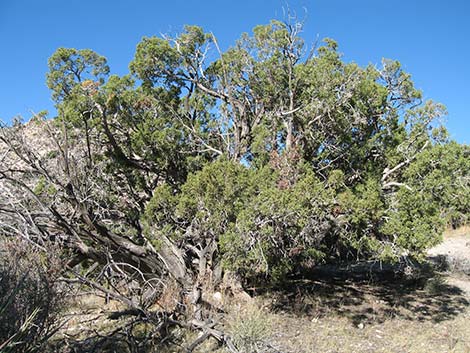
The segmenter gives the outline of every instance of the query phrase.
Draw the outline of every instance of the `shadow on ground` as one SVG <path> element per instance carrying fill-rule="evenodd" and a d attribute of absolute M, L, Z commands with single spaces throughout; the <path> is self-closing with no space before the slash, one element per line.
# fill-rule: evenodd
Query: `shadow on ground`
<path fill-rule="evenodd" d="M 124 321 L 122 322 L 116 322 L 116 329 L 97 329 L 78 334 L 76 337 L 69 335 L 62 337 L 51 344 L 48 351 L 56 353 L 137 353 L 170 352 L 169 347 L 178 343 L 171 340 L 174 338 L 170 333 L 164 340 L 149 326 Z"/>
<path fill-rule="evenodd" d="M 466 310 L 470 304 L 462 290 L 457 287 L 445 283 L 444 278 L 437 274 L 432 274 L 418 280 L 412 280 L 393 276 L 378 279 L 346 278 L 342 276 L 320 276 L 303 279 L 293 280 L 276 289 L 269 294 L 272 310 L 287 314 L 320 318 L 333 314 L 350 319 L 353 324 L 366 323 L 381 323 L 388 319 L 399 318 L 407 320 L 439 322 L 453 318 Z"/>

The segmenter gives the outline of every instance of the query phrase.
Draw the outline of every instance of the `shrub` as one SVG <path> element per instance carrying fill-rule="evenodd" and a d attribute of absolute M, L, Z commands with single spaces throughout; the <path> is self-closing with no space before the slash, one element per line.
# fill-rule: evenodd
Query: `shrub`
<path fill-rule="evenodd" d="M 62 268 L 60 259 L 52 253 L 45 253 L 22 240 L 4 241 L 0 243 L 0 250 L 2 254 L 0 258 L 0 349 L 2 353 L 11 352 L 26 353 L 42 351 L 45 343 L 56 331 L 59 326 L 58 314 L 64 302 L 64 290 L 57 280 Z"/>

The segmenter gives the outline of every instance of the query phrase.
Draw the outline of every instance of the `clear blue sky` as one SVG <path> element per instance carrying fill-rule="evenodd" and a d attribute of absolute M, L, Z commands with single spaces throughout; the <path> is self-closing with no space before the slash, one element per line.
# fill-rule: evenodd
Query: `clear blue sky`
<path fill-rule="evenodd" d="M 54 110 L 45 81 L 48 57 L 59 47 L 89 48 L 107 57 L 113 73 L 125 74 L 137 44 L 142 37 L 164 33 L 177 34 L 184 24 L 196 24 L 214 33 L 225 48 L 232 44 L 242 32 L 249 32 L 255 25 L 267 23 L 272 18 L 282 19 L 283 0 L 196 1 L 120 0 L 0 0 L 0 79 L 0 120 L 9 121 L 14 115 L 30 116 L 30 111 Z M 424 92 L 424 96 L 445 104 L 449 112 L 446 124 L 453 138 L 460 142 L 470 143 L 470 88 L 470 0 L 394 0 L 289 0 L 289 6 L 298 13 L 300 18 L 306 18 L 303 36 L 307 43 L 313 43 L 316 38 L 330 37 L 338 41 L 346 61 L 354 61 L 362 65 L 380 63 L 382 57 L 399 60 L 414 79 L 416 86 Z M 306 16 L 303 7 L 308 9 Z"/>

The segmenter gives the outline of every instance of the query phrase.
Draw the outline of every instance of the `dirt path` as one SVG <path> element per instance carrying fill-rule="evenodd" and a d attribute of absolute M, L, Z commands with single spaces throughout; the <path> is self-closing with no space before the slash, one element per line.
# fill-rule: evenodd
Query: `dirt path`
<path fill-rule="evenodd" d="M 467 234 L 463 234 L 459 232 L 447 234 L 444 237 L 444 241 L 440 244 L 433 248 L 429 250 L 428 254 L 432 256 L 441 255 L 448 256 L 461 259 L 470 261 L 470 230 Z"/>
<path fill-rule="evenodd" d="M 428 255 L 434 258 L 440 258 L 444 260 L 448 271 L 447 278 L 447 283 L 455 286 L 463 290 L 470 298 L 470 228 L 466 227 L 446 234 L 444 236 L 444 241 L 437 246 L 429 250 Z"/>

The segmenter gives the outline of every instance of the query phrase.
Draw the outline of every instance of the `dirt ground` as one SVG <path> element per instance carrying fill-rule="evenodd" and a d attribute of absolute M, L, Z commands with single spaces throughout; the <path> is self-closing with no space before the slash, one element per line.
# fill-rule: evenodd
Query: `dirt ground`
<path fill-rule="evenodd" d="M 464 291 L 470 296 L 470 225 L 459 229 L 447 232 L 444 236 L 444 241 L 439 245 L 429 250 L 428 254 L 430 257 L 444 259 L 445 269 L 448 273 L 448 277 L 447 277 L 449 284 L 452 284 Z"/>
<path fill-rule="evenodd" d="M 449 256 L 462 259 L 470 260 L 470 226 L 466 226 L 468 227 L 463 227 L 457 230 L 449 231 L 444 234 L 444 241 L 440 244 L 433 248 L 428 251 L 428 255 L 434 256 L 438 255 Z"/>
<path fill-rule="evenodd" d="M 446 265 L 442 271 L 422 281 L 413 282 L 393 281 L 374 283 L 343 281 L 339 282 L 331 281 L 296 283 L 290 291 L 278 293 L 278 297 L 269 309 L 273 332 L 272 338 L 277 349 L 285 353 L 345 352 L 430 353 L 448 353 L 453 352 L 470 353 L 470 265 L 470 228 L 445 233 L 443 243 L 428 252 L 431 259 L 437 258 Z"/>
<path fill-rule="evenodd" d="M 252 303 L 228 306 L 222 328 L 233 337 L 242 353 L 355 353 L 441 353 L 470 353 L 470 253 L 470 228 L 446 233 L 443 243 L 429 251 L 429 258 L 441 269 L 425 278 L 405 280 L 401 278 L 382 280 L 350 280 L 330 278 L 295 280 L 282 288 L 266 293 L 255 293 Z M 111 304 L 103 305 L 103 298 L 85 297 L 81 299 L 77 308 L 70 312 L 71 320 L 62 333 L 70 344 L 68 349 L 60 351 L 81 353 L 87 351 L 105 352 L 126 351 L 95 346 L 97 342 L 114 330 L 115 323 L 106 316 L 115 309 Z M 188 352 L 183 348 L 196 337 L 180 335 L 179 345 L 163 352 Z M 209 341 L 193 352 L 212 352 L 225 353 L 224 349 Z M 121 341 L 127 340 L 123 335 Z"/>

